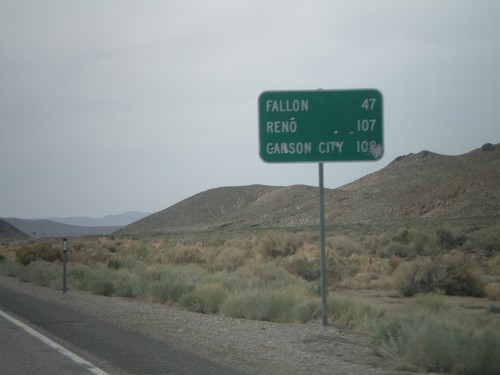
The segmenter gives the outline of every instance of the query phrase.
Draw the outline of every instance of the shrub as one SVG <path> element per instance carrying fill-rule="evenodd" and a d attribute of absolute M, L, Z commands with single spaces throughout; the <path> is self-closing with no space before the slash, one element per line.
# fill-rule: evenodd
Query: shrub
<path fill-rule="evenodd" d="M 462 246 L 468 241 L 468 237 L 464 234 L 455 237 L 455 244 L 458 246 Z"/>
<path fill-rule="evenodd" d="M 115 280 L 114 284 L 115 290 L 116 295 L 122 297 L 130 298 L 134 298 L 139 296 L 145 293 L 146 289 L 146 284 L 135 275 L 125 274 Z"/>
<path fill-rule="evenodd" d="M 68 282 L 74 289 L 87 290 L 96 295 L 111 296 L 116 292 L 116 289 L 114 281 L 116 280 L 117 284 L 123 283 L 126 278 L 124 277 L 120 278 L 114 273 L 109 272 L 106 268 L 100 268 L 85 266 L 76 266 L 68 268 Z M 120 293 L 126 293 L 123 288 Z"/>
<path fill-rule="evenodd" d="M 49 262 L 54 262 L 62 259 L 61 250 L 55 246 L 47 242 L 44 241 L 36 243 L 31 246 L 24 246 L 17 249 L 15 253 L 18 262 L 25 266 L 34 261 L 41 260 Z"/>
<path fill-rule="evenodd" d="M 339 282 L 348 277 L 353 276 L 361 272 L 361 268 L 359 264 L 349 257 L 344 257 L 332 256 L 327 258 L 327 274 L 337 282 Z"/>
<path fill-rule="evenodd" d="M 408 245 L 409 244 L 411 240 L 411 236 L 408 230 L 404 230 L 397 235 L 393 237 L 393 241 L 399 242 L 403 244 Z"/>
<path fill-rule="evenodd" d="M 176 302 L 180 301 L 182 297 L 186 294 L 191 292 L 195 290 L 195 286 L 193 285 L 177 283 L 173 283 L 170 287 L 169 294 L 169 300 Z"/>
<path fill-rule="evenodd" d="M 260 254 L 266 257 L 274 258 L 285 257 L 295 254 L 299 248 L 303 245 L 304 241 L 304 237 L 299 235 L 284 234 L 280 236 L 276 235 L 267 234 L 265 238 L 260 241 L 258 250 Z"/>
<path fill-rule="evenodd" d="M 332 319 L 334 321 L 343 325 L 350 326 L 355 326 L 362 329 L 368 328 L 372 323 L 372 322 L 377 320 L 384 316 L 385 310 L 373 307 L 367 303 L 362 302 L 352 298 L 340 296 L 334 296 L 328 300 L 328 314 Z"/>
<path fill-rule="evenodd" d="M 198 284 L 204 282 L 207 274 L 207 271 L 200 266 L 195 264 L 179 265 L 169 265 L 163 266 L 157 265 L 151 266 L 147 266 L 140 264 L 134 267 L 132 271 L 135 275 L 145 282 L 149 283 L 164 282 L 173 283 L 175 282 L 191 284 Z"/>
<path fill-rule="evenodd" d="M 163 303 L 168 301 L 177 302 L 186 294 L 195 291 L 195 286 L 191 285 L 179 283 L 174 283 L 164 282 L 154 285 L 152 292 L 152 296 L 154 301 Z"/>
<path fill-rule="evenodd" d="M 471 296 L 482 296 L 484 286 L 481 280 L 474 272 L 471 264 L 464 257 L 453 255 L 446 255 L 432 260 L 426 259 L 420 259 L 401 264 L 394 274 L 395 282 L 395 287 L 402 291 L 405 296 L 412 296 L 418 293 L 440 292 L 448 295 Z"/>
<path fill-rule="evenodd" d="M 26 267 L 22 268 L 18 275 L 20 281 L 33 283 L 33 284 L 45 287 L 50 287 L 56 289 L 62 287 L 62 268 L 46 261 L 38 260 L 29 263 Z"/>
<path fill-rule="evenodd" d="M 221 307 L 221 311 L 223 315 L 239 318 L 254 320 L 281 322 L 288 322 L 294 320 L 293 308 L 297 305 L 298 300 L 295 296 L 288 292 L 268 291 L 254 291 L 256 290 L 236 295 L 230 296 Z"/>
<path fill-rule="evenodd" d="M 292 260 L 285 264 L 286 270 L 292 274 L 299 276 L 308 281 L 314 281 L 320 278 L 320 264 L 319 260 L 309 260 L 304 257 L 300 258 L 296 258 Z"/>
<path fill-rule="evenodd" d="M 484 293 L 484 285 L 478 275 L 474 272 L 472 264 L 463 257 L 445 255 L 442 260 L 434 263 L 435 274 L 433 280 L 436 285 L 434 289 L 437 291 L 443 290 L 447 295 L 468 296 L 481 297 Z"/>
<path fill-rule="evenodd" d="M 470 252 L 478 252 L 482 255 L 489 257 L 495 256 L 495 254 L 500 254 L 500 222 L 496 219 L 497 223 L 488 227 L 484 228 L 474 228 L 469 230 L 467 235 L 468 239 L 466 244 L 464 244 L 466 250 Z"/>
<path fill-rule="evenodd" d="M 427 293 L 432 291 L 434 286 L 432 284 L 432 262 L 425 260 L 419 260 L 415 261 L 404 263 L 399 266 L 394 275 L 395 283 L 395 288 L 400 289 L 404 296 L 412 296 L 418 293 Z"/>
<path fill-rule="evenodd" d="M 257 285 L 269 289 L 277 289 L 289 287 L 290 285 L 297 284 L 306 283 L 305 281 L 295 275 L 291 274 L 283 267 L 274 262 L 268 262 L 264 263 L 253 263 L 242 269 L 242 275 L 245 277 L 250 277 L 253 281 L 253 286 Z"/>
<path fill-rule="evenodd" d="M 309 284 L 311 285 L 307 288 L 307 294 L 311 295 L 316 297 L 321 296 L 322 292 L 320 282 L 316 282 L 316 283 Z"/>
<path fill-rule="evenodd" d="M 12 277 L 16 277 L 21 271 L 23 268 L 20 264 L 16 262 L 9 259 L 4 259 L 4 260 L 0 262 L 0 274 Z"/>
<path fill-rule="evenodd" d="M 354 239 L 348 236 L 344 235 L 337 235 L 332 237 L 328 238 L 328 246 L 333 249 L 335 255 L 339 256 L 349 256 L 353 254 L 357 254 L 361 253 L 363 249 L 361 244 Z"/>
<path fill-rule="evenodd" d="M 167 254 L 167 260 L 171 263 L 180 265 L 187 264 L 201 264 L 205 262 L 205 261 L 200 250 L 195 247 L 189 246 L 184 246 L 178 245 L 172 250 Z"/>
<path fill-rule="evenodd" d="M 376 327 L 376 334 L 373 342 L 379 350 L 391 356 L 397 357 L 400 362 L 409 364 L 434 372 L 448 372 L 460 374 L 497 374 L 500 351 L 498 330 L 493 327 L 478 328 L 469 322 L 461 322 L 459 317 L 452 317 L 450 312 L 435 314 L 431 318 L 427 315 L 419 317 L 409 312 L 408 314 L 401 314 L 397 317 L 392 316 L 387 319 L 378 321 Z"/>
<path fill-rule="evenodd" d="M 221 288 L 213 288 L 207 287 L 202 289 L 194 290 L 182 296 L 180 300 L 181 305 L 189 310 L 201 313 L 208 314 L 217 313 L 220 309 L 221 306 L 227 298 L 228 294 L 226 290 Z"/>
<path fill-rule="evenodd" d="M 292 312 L 293 320 L 298 322 L 305 323 L 317 319 L 321 316 L 322 309 L 321 300 L 316 298 L 317 299 L 312 299 L 304 301 L 300 303 L 293 307 Z"/>
<path fill-rule="evenodd" d="M 234 247 L 230 247 L 224 249 L 218 253 L 214 260 L 213 260 L 211 268 L 216 271 L 223 271 L 221 270 L 233 271 L 245 264 L 245 252 L 241 249 Z"/>
<path fill-rule="evenodd" d="M 108 268 L 111 269 L 117 270 L 121 268 L 122 265 L 120 260 L 116 258 L 112 258 L 108 260 L 107 265 Z"/>
<path fill-rule="evenodd" d="M 127 280 L 123 280 L 125 281 L 121 281 L 116 285 L 115 290 L 116 295 L 120 297 L 133 298 L 140 296 L 144 292 L 142 287 L 136 282 L 129 281 Z"/>
<path fill-rule="evenodd" d="M 388 261 L 388 264 L 391 270 L 391 273 L 395 271 L 399 266 L 402 262 L 402 260 L 400 257 L 396 256 L 391 256 Z"/>
<path fill-rule="evenodd" d="M 68 268 L 68 281 L 74 288 L 84 290 L 89 290 L 89 286 L 92 279 L 93 278 L 91 274 L 90 267 L 78 265 L 73 267 Z"/>
<path fill-rule="evenodd" d="M 157 283 L 152 287 L 151 291 L 151 295 L 154 302 L 158 302 L 163 303 L 168 301 L 169 299 L 170 284 L 168 283 Z"/>
<path fill-rule="evenodd" d="M 115 289 L 114 285 L 112 281 L 105 278 L 98 277 L 90 283 L 90 292 L 97 295 L 107 296 L 111 296 L 115 293 Z"/>
<path fill-rule="evenodd" d="M 392 237 L 391 241 L 375 247 L 375 253 L 382 258 L 388 258 L 392 256 L 396 256 L 407 259 L 413 259 L 418 256 L 431 255 L 435 254 L 436 252 L 441 250 L 437 246 L 435 239 L 428 236 L 426 232 L 416 231 L 417 230 L 409 231 L 405 229 L 396 235 Z"/>
<path fill-rule="evenodd" d="M 411 247 L 405 244 L 399 243 L 392 243 L 392 244 L 388 246 L 388 251 L 391 256 L 392 257 L 396 256 L 396 257 L 413 259 L 417 255 L 412 251 Z"/>
<path fill-rule="evenodd" d="M 440 244 L 443 248 L 449 249 L 453 248 L 456 244 L 456 242 L 454 238 L 452 233 L 450 231 L 442 229 L 438 229 L 436 232 L 437 237 Z"/>
<path fill-rule="evenodd" d="M 491 282 L 493 283 L 488 283 L 484 288 L 485 295 L 490 299 L 495 300 L 500 300 L 500 283 Z"/>

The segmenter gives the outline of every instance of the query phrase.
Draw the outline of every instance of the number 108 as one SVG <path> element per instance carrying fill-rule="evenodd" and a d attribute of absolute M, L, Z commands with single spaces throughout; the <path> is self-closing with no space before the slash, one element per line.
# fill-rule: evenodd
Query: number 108
<path fill-rule="evenodd" d="M 375 149 L 377 145 L 376 141 L 358 141 L 357 140 L 356 145 L 357 152 L 366 153 L 371 152 Z"/>

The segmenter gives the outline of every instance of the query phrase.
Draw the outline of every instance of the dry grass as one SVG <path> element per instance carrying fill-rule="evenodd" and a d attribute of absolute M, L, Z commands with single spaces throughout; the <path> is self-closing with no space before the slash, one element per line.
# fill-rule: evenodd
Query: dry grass
<path fill-rule="evenodd" d="M 475 224 L 467 223 L 455 228 L 445 228 L 423 224 L 405 228 L 353 226 L 327 232 L 327 267 L 329 286 L 333 289 L 382 289 L 397 288 L 407 295 L 423 292 L 441 292 L 447 294 L 483 296 L 495 300 L 499 299 L 500 265 L 500 224 L 493 222 Z M 157 238 L 129 239 L 102 236 L 70 239 L 69 264 L 94 267 L 105 266 L 111 271 L 127 270 L 132 273 L 138 265 L 160 266 L 175 265 L 198 265 L 206 272 L 213 274 L 255 268 L 257 264 L 276 265 L 307 282 L 316 283 L 319 278 L 319 257 L 317 228 L 304 228 L 299 231 L 274 230 L 218 231 L 173 235 Z M 9 260 L 16 260 L 25 265 L 37 260 L 59 262 L 60 244 L 58 239 L 38 241 L 27 241 L 0 247 L 2 258 Z"/>
<path fill-rule="evenodd" d="M 500 298 L 500 249 L 497 231 L 500 227 L 496 222 L 437 230 L 433 225 L 405 227 L 376 227 L 354 226 L 330 230 L 327 243 L 327 268 L 329 289 L 336 291 L 369 291 L 373 294 L 396 289 L 402 295 L 418 295 L 416 312 L 425 310 L 432 321 L 417 330 L 418 336 L 410 334 L 420 318 L 407 310 L 396 313 L 391 309 L 346 298 L 330 300 L 330 319 L 340 324 L 346 324 L 368 332 L 377 332 L 374 343 L 382 353 L 409 361 L 410 353 L 416 351 L 420 354 L 410 365 L 437 371 L 471 372 L 458 370 L 450 364 L 454 357 L 443 360 L 444 354 L 419 350 L 434 341 L 463 355 L 457 348 L 470 344 L 486 349 L 492 339 L 485 330 L 484 313 L 492 324 L 498 325 L 497 302 Z M 142 299 L 165 303 L 175 303 L 182 307 L 204 313 L 218 313 L 235 317 L 286 322 L 290 321 L 305 322 L 319 318 L 320 302 L 318 297 L 319 257 L 317 228 L 304 228 L 299 231 L 273 230 L 263 231 L 253 230 L 200 232 L 139 239 L 104 237 L 73 238 L 69 240 L 69 288 L 88 290 L 92 293 Z M 0 273 L 18 277 L 25 281 L 60 289 L 60 260 L 53 256 L 60 246 L 60 239 L 47 239 L 42 242 L 27 241 L 15 244 L 5 244 L 0 247 Z M 484 296 L 490 300 L 488 309 L 481 310 L 483 315 L 448 309 L 439 302 L 446 295 Z M 457 327 L 447 325 L 447 317 L 452 311 L 462 322 L 483 327 L 473 335 Z M 476 369 L 480 354 L 476 354 L 460 365 L 465 369 Z M 419 296 L 421 292 L 441 295 L 426 300 Z M 441 334 L 451 338 L 446 343 L 437 339 Z M 28 254 L 23 259 L 24 265 L 19 262 L 19 254 Z"/>

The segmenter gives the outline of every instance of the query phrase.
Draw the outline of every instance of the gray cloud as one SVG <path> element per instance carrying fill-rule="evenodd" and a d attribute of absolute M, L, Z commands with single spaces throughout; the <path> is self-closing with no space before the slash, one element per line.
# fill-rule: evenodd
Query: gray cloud
<path fill-rule="evenodd" d="M 257 98 L 261 91 L 273 89 L 335 89 L 375 87 L 384 94 L 385 158 L 379 163 L 332 163 L 325 166 L 326 185 L 333 188 L 381 168 L 397 156 L 426 149 L 443 154 L 461 154 L 488 142 L 500 141 L 497 107 L 500 97 L 500 26 L 500 5 L 491 1 L 306 1 L 140 1 L 0 1 L 0 193 L 3 198 L 0 216 L 40 217 L 72 215 L 97 216 L 131 210 L 157 211 L 199 191 L 218 186 L 258 183 L 280 185 L 299 183 L 317 185 L 317 166 L 309 164 L 267 165 L 258 158 Z"/>

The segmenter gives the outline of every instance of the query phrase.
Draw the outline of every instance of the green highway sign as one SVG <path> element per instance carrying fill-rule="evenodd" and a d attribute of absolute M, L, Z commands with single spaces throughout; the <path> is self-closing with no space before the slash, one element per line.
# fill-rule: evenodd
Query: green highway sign
<path fill-rule="evenodd" d="M 303 91 L 265 91 L 258 98 L 260 155 L 263 160 L 270 163 L 293 162 L 363 161 L 379 160 L 383 154 L 383 100 L 381 92 L 374 89 L 365 89 L 361 90 L 325 90 Z"/>

